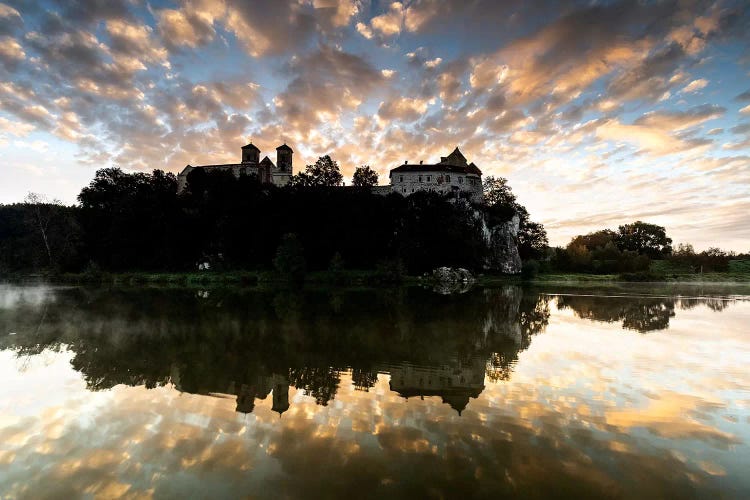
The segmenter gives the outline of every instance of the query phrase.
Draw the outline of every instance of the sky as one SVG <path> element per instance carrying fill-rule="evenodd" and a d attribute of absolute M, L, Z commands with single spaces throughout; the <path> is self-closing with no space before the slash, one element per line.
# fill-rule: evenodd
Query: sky
<path fill-rule="evenodd" d="M 698 249 L 716 246 L 735 251 L 750 251 L 750 5 L 745 1 L 721 0 L 612 1 L 378 0 L 45 0 L 0 0 L 0 203 L 20 202 L 31 190 L 70 204 L 99 168 L 116 166 L 128 171 L 166 170 L 177 173 L 186 165 L 240 161 L 240 147 L 251 141 L 275 161 L 275 147 L 285 142 L 293 147 L 295 173 L 327 153 L 338 161 L 347 180 L 357 166 L 370 165 L 387 185 L 389 170 L 405 162 L 434 162 L 457 147 L 487 175 L 505 177 L 533 219 L 545 225 L 552 245 L 564 245 L 575 235 L 641 220 L 665 226 L 675 243 L 690 242 Z"/>

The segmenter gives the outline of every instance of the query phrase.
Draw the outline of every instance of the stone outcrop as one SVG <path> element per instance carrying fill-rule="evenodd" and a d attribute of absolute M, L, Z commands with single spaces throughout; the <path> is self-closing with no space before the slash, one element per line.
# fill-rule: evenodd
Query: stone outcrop
<path fill-rule="evenodd" d="M 514 215 L 509 221 L 490 227 L 487 224 L 486 218 L 482 216 L 484 239 L 487 246 L 487 250 L 485 254 L 484 265 L 484 270 L 497 271 L 508 274 L 517 274 L 521 272 L 522 267 L 522 263 L 518 249 L 518 234 L 520 221 L 518 216 Z"/>

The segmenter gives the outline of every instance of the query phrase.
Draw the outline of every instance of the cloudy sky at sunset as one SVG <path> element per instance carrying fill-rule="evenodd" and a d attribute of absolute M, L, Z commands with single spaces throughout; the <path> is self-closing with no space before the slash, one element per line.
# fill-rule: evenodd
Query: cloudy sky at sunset
<path fill-rule="evenodd" d="M 31 190 L 71 203 L 99 167 L 116 166 L 129 170 L 165 169 L 176 173 L 187 164 L 234 162 L 250 138 L 268 155 L 284 140 L 295 149 L 295 172 L 325 153 L 334 156 L 347 178 L 358 165 L 370 164 L 387 184 L 387 171 L 405 161 L 434 161 L 457 146 L 488 175 L 505 176 L 534 219 L 545 224 L 552 244 L 564 244 L 574 235 L 639 219 L 664 225 L 675 242 L 693 242 L 698 250 L 711 246 L 750 251 L 750 4 L 741 0 L 610 1 L 378 0 L 48 0 L 0 0 L 0 203 L 19 201 Z"/>

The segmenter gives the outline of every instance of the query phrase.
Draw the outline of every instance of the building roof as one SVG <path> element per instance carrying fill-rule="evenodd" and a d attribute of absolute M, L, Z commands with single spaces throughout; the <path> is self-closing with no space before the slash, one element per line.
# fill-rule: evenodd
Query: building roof
<path fill-rule="evenodd" d="M 242 150 L 249 149 L 253 149 L 259 152 L 261 150 L 251 142 L 250 143 L 246 145 L 241 148 Z"/>
<path fill-rule="evenodd" d="M 275 166 L 273 162 L 268 158 L 270 157 L 266 156 L 261 160 L 260 165 L 261 165 Z"/>
<path fill-rule="evenodd" d="M 236 167 L 241 168 L 253 168 L 258 166 L 258 163 L 254 162 L 242 162 L 244 163 L 221 164 L 203 165 L 189 166 L 192 168 L 232 168 Z"/>
<path fill-rule="evenodd" d="M 395 168 L 390 171 L 391 173 L 398 172 L 450 172 L 464 174 L 472 174 L 481 176 L 482 172 L 473 162 L 468 164 L 465 158 L 457 146 L 447 157 L 441 157 L 441 161 L 436 164 L 408 164 L 406 163 Z"/>
<path fill-rule="evenodd" d="M 277 151 L 282 150 L 286 150 L 293 153 L 293 152 L 292 148 L 287 145 L 285 142 L 284 144 L 276 148 Z"/>
<path fill-rule="evenodd" d="M 446 164 L 458 166 L 463 166 L 467 165 L 467 161 L 463 154 L 460 151 L 458 147 L 456 147 L 453 152 L 448 155 L 448 157 L 441 157 L 440 164 Z"/>
<path fill-rule="evenodd" d="M 463 166 L 453 165 L 445 163 L 440 163 L 438 164 L 403 164 L 391 170 L 390 173 L 413 172 L 450 172 L 462 174 L 472 174 L 481 176 L 482 174 L 481 170 L 473 163 Z"/>

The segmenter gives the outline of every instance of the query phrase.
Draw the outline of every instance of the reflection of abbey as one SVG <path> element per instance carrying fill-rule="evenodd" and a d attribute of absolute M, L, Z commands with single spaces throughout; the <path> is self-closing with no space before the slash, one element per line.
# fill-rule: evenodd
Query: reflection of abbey
<path fill-rule="evenodd" d="M 484 383 L 486 366 L 484 360 L 477 356 L 472 359 L 467 363 L 456 362 L 439 366 L 422 366 L 409 363 L 404 363 L 390 367 L 390 388 L 404 398 L 438 396 L 459 414 L 466 408 L 471 398 L 478 398 L 484 388 Z"/>
<path fill-rule="evenodd" d="M 390 389 L 407 400 L 412 397 L 439 397 L 460 415 L 472 398 L 478 398 L 484 388 L 485 370 L 485 361 L 480 357 L 474 357 L 465 364 L 456 359 L 445 364 L 436 366 L 418 365 L 406 363 L 375 365 L 371 374 L 352 373 L 352 382 L 356 390 L 367 391 L 376 384 L 378 373 L 390 374 Z M 252 413 L 255 408 L 256 400 L 265 400 L 270 394 L 272 398 L 272 410 L 280 415 L 290 408 L 289 391 L 292 385 L 287 374 L 274 374 L 252 376 L 241 382 L 232 381 L 227 388 L 218 392 L 205 387 L 197 392 L 216 397 L 227 398 L 236 396 L 236 411 L 242 413 Z M 173 371 L 172 380 L 178 390 L 183 390 L 178 371 Z M 310 395 L 309 390 L 305 389 L 305 394 Z"/>
<path fill-rule="evenodd" d="M 456 195 L 461 194 L 476 202 L 482 199 L 482 172 L 473 162 L 469 163 L 457 147 L 452 152 L 435 164 L 411 164 L 407 162 L 389 171 L 390 186 L 376 186 L 372 192 L 385 195 L 393 192 L 406 196 L 419 191 L 428 191 Z M 191 166 L 187 165 L 178 176 L 180 192 L 186 187 L 188 174 L 197 169 L 231 171 L 238 179 L 242 174 L 255 176 L 262 182 L 282 186 L 288 184 L 293 174 L 292 156 L 294 151 L 286 143 L 276 148 L 277 160 L 275 164 L 267 155 L 260 161 L 260 149 L 251 143 L 242 147 L 242 159 L 240 163 Z"/>

